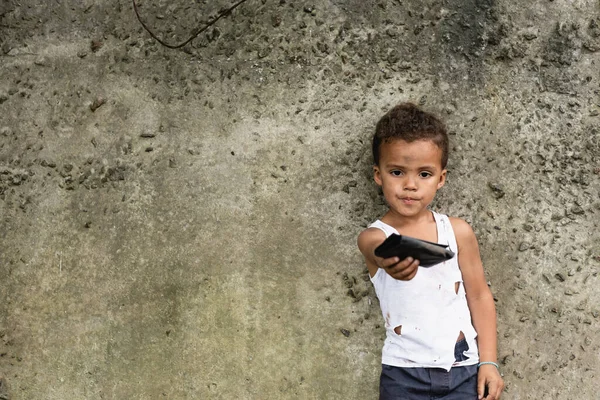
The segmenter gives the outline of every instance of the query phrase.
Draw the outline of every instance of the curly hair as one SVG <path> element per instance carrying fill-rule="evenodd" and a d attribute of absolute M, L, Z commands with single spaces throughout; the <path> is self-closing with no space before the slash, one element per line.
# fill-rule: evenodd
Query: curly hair
<path fill-rule="evenodd" d="M 407 142 L 411 142 L 421 140 L 430 140 L 442 150 L 442 157 L 441 162 L 443 170 L 447 166 L 449 142 L 446 127 L 443 122 L 434 115 L 424 111 L 412 103 L 403 103 L 396 106 L 389 111 L 378 121 L 373 138 L 372 148 L 374 164 L 379 165 L 380 149 L 382 143 L 388 143 L 395 140 L 403 140 Z"/>

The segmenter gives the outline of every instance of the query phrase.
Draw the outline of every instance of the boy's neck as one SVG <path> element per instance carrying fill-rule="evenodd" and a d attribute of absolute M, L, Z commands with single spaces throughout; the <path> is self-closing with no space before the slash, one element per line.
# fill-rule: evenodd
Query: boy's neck
<path fill-rule="evenodd" d="M 432 222 L 434 219 L 432 211 L 428 209 L 424 209 L 423 211 L 416 215 L 412 216 L 402 216 L 394 213 L 390 210 L 383 216 L 381 220 L 387 224 L 393 226 L 398 230 L 403 228 L 407 228 L 414 227 Z"/>

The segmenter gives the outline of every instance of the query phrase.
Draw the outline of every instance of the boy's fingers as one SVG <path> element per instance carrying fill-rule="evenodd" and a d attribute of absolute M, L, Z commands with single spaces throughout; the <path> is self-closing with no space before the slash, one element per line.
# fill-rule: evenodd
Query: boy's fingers
<path fill-rule="evenodd" d="M 408 281 L 413 279 L 416 275 L 416 272 L 413 272 L 413 273 L 401 279 L 402 280 Z"/>
<path fill-rule="evenodd" d="M 412 260 L 412 258 L 408 258 L 395 266 L 389 271 L 391 276 L 392 276 L 396 279 L 403 280 L 411 280 L 416 274 L 418 269 L 419 261 L 417 260 Z"/>
<path fill-rule="evenodd" d="M 479 400 L 483 399 L 483 397 L 485 390 L 485 379 L 482 379 L 484 378 L 480 376 L 478 380 L 477 391 Z"/>
<path fill-rule="evenodd" d="M 488 396 L 485 397 L 484 400 L 499 400 L 502 389 L 501 385 L 500 384 L 497 380 L 490 380 L 487 384 L 488 392 Z"/>
<path fill-rule="evenodd" d="M 503 381 L 501 381 L 498 388 L 497 394 L 497 398 L 498 400 L 500 399 L 505 386 Z"/>
<path fill-rule="evenodd" d="M 411 273 L 410 279 L 413 279 L 416 275 L 418 270 L 416 268 L 412 274 Z"/>
<path fill-rule="evenodd" d="M 394 258 L 398 261 L 395 264 L 399 267 L 405 267 L 409 265 L 409 264 L 414 260 L 410 257 L 401 260 L 397 257 Z"/>
<path fill-rule="evenodd" d="M 420 261 L 416 260 L 409 266 L 408 271 L 412 271 L 406 276 L 407 281 L 412 279 L 416 276 L 418 269 L 419 262 Z"/>
<path fill-rule="evenodd" d="M 382 266 L 387 269 L 392 274 L 397 271 L 401 271 L 405 269 L 406 267 L 406 260 L 400 260 L 398 257 L 396 257 L 386 259 L 382 262 Z"/>
<path fill-rule="evenodd" d="M 496 380 L 490 382 L 488 387 L 489 389 L 490 396 L 487 396 L 492 400 L 496 400 L 500 399 L 502 388 L 498 381 L 494 381 Z"/>
<path fill-rule="evenodd" d="M 404 269 L 416 268 L 418 265 L 419 261 L 412 258 L 413 257 L 408 257 L 399 264 L 404 266 L 403 270 Z"/>
<path fill-rule="evenodd" d="M 389 268 L 394 266 L 398 264 L 400 261 L 401 260 L 397 257 L 393 257 L 389 258 L 383 260 L 382 265 L 384 268 Z"/>

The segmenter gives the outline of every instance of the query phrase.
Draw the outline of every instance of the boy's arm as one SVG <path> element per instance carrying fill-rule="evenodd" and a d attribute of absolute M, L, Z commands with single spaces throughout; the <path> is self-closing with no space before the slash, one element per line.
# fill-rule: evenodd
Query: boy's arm
<path fill-rule="evenodd" d="M 374 251 L 386 238 L 385 234 L 380 229 L 374 228 L 369 228 L 360 233 L 357 242 L 359 248 L 364 257 L 369 272 L 370 278 L 374 276 L 379 268 L 383 269 L 391 276 L 396 279 L 403 280 L 411 280 L 416 274 L 418 269 L 419 261 L 415 260 L 410 257 L 402 261 L 397 257 L 393 257 L 385 259 L 375 256 Z"/>
<path fill-rule="evenodd" d="M 481 362 L 497 362 L 497 335 L 496 312 L 493 297 L 486 281 L 476 236 L 468 223 L 458 218 L 450 218 L 451 224 L 455 233 L 458 247 L 458 260 L 461 271 L 468 304 L 474 327 L 478 335 L 477 340 Z M 503 381 L 495 365 L 482 365 L 479 370 L 478 377 L 478 387 L 479 399 L 483 398 L 484 388 L 487 387 L 489 394 L 484 399 L 499 399 L 504 386 Z"/>

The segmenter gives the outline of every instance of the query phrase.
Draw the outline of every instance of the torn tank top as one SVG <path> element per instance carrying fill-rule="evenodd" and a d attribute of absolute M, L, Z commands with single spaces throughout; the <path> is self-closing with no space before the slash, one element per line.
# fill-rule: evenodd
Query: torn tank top
<path fill-rule="evenodd" d="M 446 245 L 457 255 L 452 259 L 428 268 L 419 267 L 416 276 L 410 281 L 395 280 L 381 267 L 371 279 L 378 297 L 383 317 L 385 321 L 386 337 L 382 352 L 382 364 L 400 367 L 433 367 L 448 370 L 452 367 L 477 364 L 479 360 L 476 338 L 477 334 L 472 324 L 461 273 L 458 263 L 458 249 L 453 229 L 447 216 L 432 211 L 437 226 L 438 243 Z M 467 358 L 463 361 L 455 362 L 454 348 L 461 331 L 470 347 L 464 354 Z M 369 226 L 381 229 L 387 237 L 394 233 L 398 234 L 397 229 L 378 220 Z"/>

